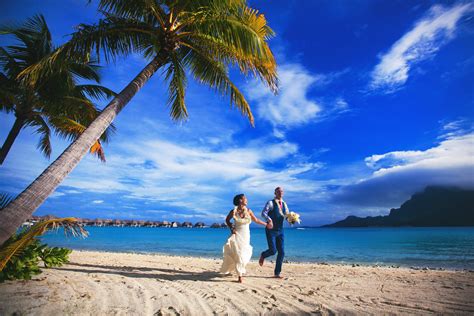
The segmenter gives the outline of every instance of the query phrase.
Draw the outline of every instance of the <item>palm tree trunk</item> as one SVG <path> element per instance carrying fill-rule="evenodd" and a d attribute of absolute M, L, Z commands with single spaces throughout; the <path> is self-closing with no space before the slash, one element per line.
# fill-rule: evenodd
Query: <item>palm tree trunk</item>
<path fill-rule="evenodd" d="M 30 217 L 33 213 L 57 187 L 76 166 L 87 153 L 90 148 L 112 122 L 116 116 L 121 110 L 149 79 L 164 63 L 163 58 L 157 56 L 112 100 L 102 112 L 78 138 L 37 178 L 14 200 L 5 208 L 0 213 L 0 244 L 3 244 L 17 229 L 22 223 Z"/>
<path fill-rule="evenodd" d="M 23 118 L 19 118 L 17 117 L 12 128 L 9 133 L 3 145 L 0 150 L 0 165 L 2 165 L 12 146 L 15 140 L 22 128 L 24 124 L 24 120 Z"/>

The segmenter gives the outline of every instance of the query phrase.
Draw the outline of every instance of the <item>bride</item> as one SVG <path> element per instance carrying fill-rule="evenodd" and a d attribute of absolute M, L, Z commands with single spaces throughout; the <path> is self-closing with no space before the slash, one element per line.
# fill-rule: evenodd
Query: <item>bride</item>
<path fill-rule="evenodd" d="M 252 247 L 250 244 L 250 233 L 249 226 L 252 220 L 257 223 L 262 225 L 266 225 L 266 223 L 256 218 L 252 211 L 247 208 L 247 199 L 244 194 L 234 196 L 233 203 L 236 207 L 227 214 L 226 223 L 232 233 L 223 248 L 223 263 L 221 268 L 221 272 L 226 274 L 235 271 L 238 276 L 238 282 L 242 284 L 242 275 L 246 272 L 245 268 L 252 255 Z M 234 221 L 234 226 L 231 222 L 232 218 Z"/>

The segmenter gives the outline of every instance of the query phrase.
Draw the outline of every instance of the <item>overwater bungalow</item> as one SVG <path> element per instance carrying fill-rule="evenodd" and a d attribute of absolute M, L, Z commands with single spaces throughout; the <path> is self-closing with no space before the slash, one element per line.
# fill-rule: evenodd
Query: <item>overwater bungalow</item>
<path fill-rule="evenodd" d="M 95 219 L 93 223 L 93 226 L 100 227 L 104 226 L 104 223 L 102 219 Z"/>
<path fill-rule="evenodd" d="M 117 227 L 123 227 L 124 225 L 124 224 L 121 220 L 117 219 L 116 219 L 112 221 L 112 226 Z"/>
<path fill-rule="evenodd" d="M 190 222 L 183 222 L 181 226 L 182 227 L 188 228 L 192 228 L 193 226 L 194 225 Z"/>
<path fill-rule="evenodd" d="M 143 226 L 144 227 L 156 227 L 156 226 L 155 222 L 151 221 L 146 221 Z"/>
<path fill-rule="evenodd" d="M 201 222 L 197 222 L 194 226 L 196 228 L 202 228 L 206 227 L 205 223 Z"/>

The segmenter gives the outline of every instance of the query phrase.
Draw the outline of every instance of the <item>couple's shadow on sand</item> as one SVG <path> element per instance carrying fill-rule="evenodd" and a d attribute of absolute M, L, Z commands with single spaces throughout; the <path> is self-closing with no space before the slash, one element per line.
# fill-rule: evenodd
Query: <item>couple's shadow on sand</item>
<path fill-rule="evenodd" d="M 53 269 L 90 274 L 100 274 L 117 275 L 126 277 L 148 279 L 153 279 L 171 281 L 179 281 L 177 280 L 192 281 L 221 282 L 230 280 L 230 276 L 224 275 L 216 271 L 204 271 L 200 272 L 186 271 L 180 268 L 176 269 L 164 268 L 154 268 L 130 266 L 115 266 L 105 265 L 83 264 L 70 262 L 62 267 Z M 246 278 L 271 278 L 264 276 L 257 276 L 247 275 Z"/>

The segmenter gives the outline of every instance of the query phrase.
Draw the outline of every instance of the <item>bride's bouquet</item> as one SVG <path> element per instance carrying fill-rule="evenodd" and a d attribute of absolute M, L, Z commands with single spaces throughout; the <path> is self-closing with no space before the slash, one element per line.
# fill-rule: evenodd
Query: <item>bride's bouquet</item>
<path fill-rule="evenodd" d="M 290 224 L 292 225 L 296 223 L 300 224 L 299 223 L 301 222 L 300 217 L 300 215 L 294 212 L 288 212 L 290 213 L 286 214 L 286 218 L 289 223 Z"/>

